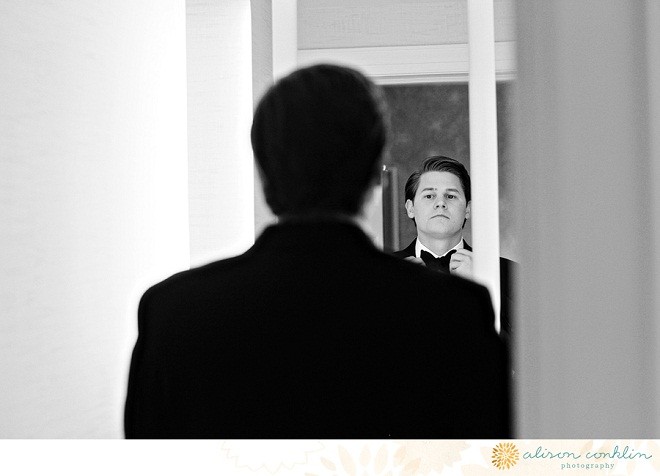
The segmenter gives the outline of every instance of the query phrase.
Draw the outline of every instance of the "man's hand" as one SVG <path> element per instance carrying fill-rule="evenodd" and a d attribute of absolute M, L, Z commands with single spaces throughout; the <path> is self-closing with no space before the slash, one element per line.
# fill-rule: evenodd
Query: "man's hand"
<path fill-rule="evenodd" d="M 404 260 L 415 263 L 425 266 L 425 265 L 424 261 L 420 258 L 412 256 L 408 256 L 410 257 L 405 257 Z"/>
<path fill-rule="evenodd" d="M 468 279 L 472 279 L 472 252 L 465 249 L 458 249 L 451 257 L 449 268 L 451 273 Z"/>

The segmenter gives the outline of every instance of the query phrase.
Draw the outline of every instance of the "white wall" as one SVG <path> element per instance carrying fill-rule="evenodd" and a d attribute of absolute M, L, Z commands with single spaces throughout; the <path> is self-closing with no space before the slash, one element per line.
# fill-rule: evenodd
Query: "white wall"
<path fill-rule="evenodd" d="M 253 108 L 252 85 L 252 67 L 251 6 L 249 0 L 187 0 L 188 118 L 191 264 L 195 266 L 244 252 L 254 241 L 255 219 L 254 169 L 250 141 L 250 132 Z"/>
<path fill-rule="evenodd" d="M 107 0 L 67 2 L 4 0 L 0 6 L 0 284 L 0 438 L 120 437 L 122 433 L 121 421 L 128 363 L 136 332 L 136 302 L 147 286 L 175 271 L 188 267 L 185 35 L 185 4 L 183 0 Z"/>

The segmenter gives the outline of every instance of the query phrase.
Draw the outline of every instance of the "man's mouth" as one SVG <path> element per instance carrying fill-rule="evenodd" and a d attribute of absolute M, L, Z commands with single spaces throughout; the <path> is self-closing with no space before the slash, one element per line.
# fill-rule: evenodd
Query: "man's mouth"
<path fill-rule="evenodd" d="M 439 215 L 435 215 L 431 218 L 442 218 L 449 219 L 449 217 L 443 214 L 437 214 Z"/>

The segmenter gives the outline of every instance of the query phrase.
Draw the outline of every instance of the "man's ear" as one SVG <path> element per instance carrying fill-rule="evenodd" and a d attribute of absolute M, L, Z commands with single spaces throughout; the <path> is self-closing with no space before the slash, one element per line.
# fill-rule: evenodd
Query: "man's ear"
<path fill-rule="evenodd" d="M 468 218 L 470 217 L 471 207 L 471 202 L 468 202 L 466 206 L 466 210 L 465 214 L 464 221 L 461 228 L 463 229 L 464 228 Z"/>
<path fill-rule="evenodd" d="M 412 200 L 408 199 L 405 203 L 405 207 L 407 212 L 408 217 L 414 219 L 415 215 L 414 214 L 414 206 Z"/>

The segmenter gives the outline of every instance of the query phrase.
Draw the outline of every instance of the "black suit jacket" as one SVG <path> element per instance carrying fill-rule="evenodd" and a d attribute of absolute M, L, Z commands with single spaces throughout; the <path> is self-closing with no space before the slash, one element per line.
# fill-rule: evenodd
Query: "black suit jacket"
<path fill-rule="evenodd" d="M 508 259 L 500 257 L 500 300 L 501 304 L 500 315 L 500 331 L 503 338 L 509 345 L 513 334 L 512 327 L 514 307 L 514 281 L 517 271 L 517 263 Z M 403 258 L 415 256 L 415 252 L 416 238 L 404 249 L 393 253 L 393 255 Z M 465 249 L 472 251 L 470 245 L 463 239 L 463 245 Z"/>
<path fill-rule="evenodd" d="M 324 222 L 320 223 L 285 223 L 267 228 L 251 249 L 242 255 L 174 275 L 149 289 L 141 299 L 138 319 L 139 335 L 132 357 L 125 413 L 125 433 L 128 438 L 503 438 L 510 437 L 506 353 L 498 335 L 483 321 L 494 317 L 486 289 L 467 280 L 433 272 L 378 251 L 360 229 L 349 223 Z"/>

